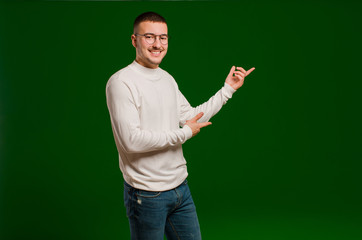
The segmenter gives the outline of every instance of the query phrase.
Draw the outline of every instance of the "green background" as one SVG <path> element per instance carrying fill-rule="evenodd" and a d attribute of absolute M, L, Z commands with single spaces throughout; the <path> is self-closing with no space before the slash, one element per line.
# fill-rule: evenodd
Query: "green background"
<path fill-rule="evenodd" d="M 122 176 L 118 166 L 118 156 L 112 133 L 105 95 L 105 85 L 111 75 L 134 60 L 135 52 L 130 40 L 134 18 L 144 11 L 156 11 L 165 17 L 168 22 L 170 40 L 168 53 L 160 66 L 174 76 L 182 92 L 193 106 L 204 102 L 221 87 L 232 65 L 257 68 L 247 79 L 244 85 L 212 120 L 213 125 L 202 130 L 200 134 L 184 144 L 184 154 L 188 162 L 189 184 L 197 207 L 203 239 L 245 239 L 249 240 L 292 239 L 362 239 L 362 217 L 361 78 L 362 6 L 356 1 L 316 1 L 169 2 L 0 2 L 0 139 L 1 143 L 0 188 L 0 240 L 21 239 L 129 239 L 128 222 L 123 204 Z"/>

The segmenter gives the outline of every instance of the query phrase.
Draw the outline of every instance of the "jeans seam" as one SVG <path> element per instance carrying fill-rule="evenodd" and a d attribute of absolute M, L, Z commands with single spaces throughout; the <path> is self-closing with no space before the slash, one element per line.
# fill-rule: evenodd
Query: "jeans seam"
<path fill-rule="evenodd" d="M 176 189 L 174 189 L 177 196 L 177 203 L 173 209 L 172 208 L 172 212 L 177 208 L 179 207 L 182 201 L 182 199 L 181 199 L 179 194 Z"/>
<path fill-rule="evenodd" d="M 181 240 L 174 226 L 169 218 L 167 219 L 171 226 L 178 240 Z"/>

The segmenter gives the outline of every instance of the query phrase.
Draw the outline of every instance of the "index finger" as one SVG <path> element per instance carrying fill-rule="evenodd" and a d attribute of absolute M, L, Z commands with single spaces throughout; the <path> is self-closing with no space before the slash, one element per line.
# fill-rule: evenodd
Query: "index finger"
<path fill-rule="evenodd" d="M 248 75 L 253 71 L 255 70 L 255 67 L 254 67 L 250 69 L 246 72 L 246 75 Z"/>

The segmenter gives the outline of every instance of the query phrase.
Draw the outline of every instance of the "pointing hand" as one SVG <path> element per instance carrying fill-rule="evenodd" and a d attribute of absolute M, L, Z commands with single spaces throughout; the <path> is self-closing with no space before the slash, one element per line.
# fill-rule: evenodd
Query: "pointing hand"
<path fill-rule="evenodd" d="M 249 75 L 255 68 L 254 67 L 246 71 L 241 67 L 237 67 L 233 66 L 230 71 L 225 81 L 228 84 L 236 90 L 242 86 L 244 82 L 245 77 Z"/>
<path fill-rule="evenodd" d="M 203 112 L 199 112 L 195 117 L 191 119 L 186 121 L 186 125 L 187 125 L 191 128 L 192 132 L 192 136 L 193 136 L 197 135 L 200 131 L 200 129 L 207 126 L 211 124 L 211 122 L 206 122 L 200 123 L 196 122 L 205 114 Z"/>

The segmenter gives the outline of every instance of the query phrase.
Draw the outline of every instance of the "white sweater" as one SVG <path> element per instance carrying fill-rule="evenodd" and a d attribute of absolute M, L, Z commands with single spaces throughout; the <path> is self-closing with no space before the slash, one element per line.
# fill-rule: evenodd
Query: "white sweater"
<path fill-rule="evenodd" d="M 106 88 L 107 104 L 109 111 L 112 125 L 112 129 L 119 155 L 119 164 L 125 181 L 132 186 L 139 189 L 151 191 L 165 191 L 176 187 L 184 181 L 188 175 L 186 164 L 182 150 L 182 144 L 192 137 L 192 130 L 184 123 L 200 112 L 204 112 L 203 117 L 197 122 L 203 122 L 207 121 L 218 112 L 235 91 L 230 85 L 226 84 L 212 97 L 208 101 L 193 109 L 179 90 L 178 86 L 173 77 L 161 68 L 154 69 L 146 68 L 134 61 L 133 63 L 113 74 L 107 83 Z"/>

